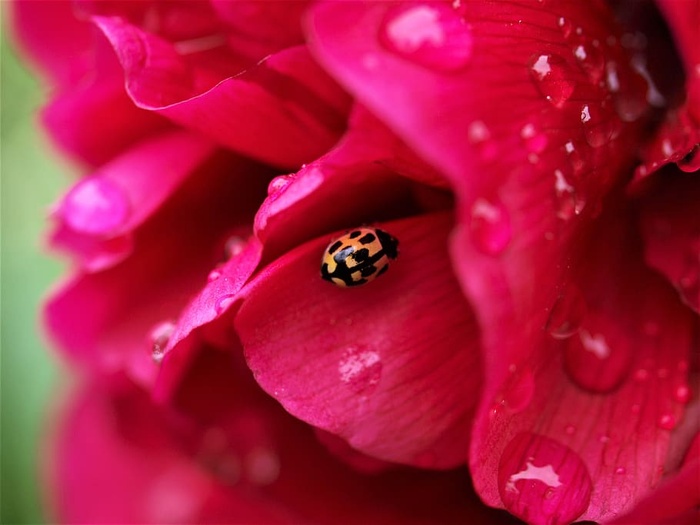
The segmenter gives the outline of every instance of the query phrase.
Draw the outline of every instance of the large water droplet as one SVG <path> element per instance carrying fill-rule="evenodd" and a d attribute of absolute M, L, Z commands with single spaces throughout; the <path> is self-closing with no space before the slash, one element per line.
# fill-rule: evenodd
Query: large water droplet
<path fill-rule="evenodd" d="M 65 197 L 60 207 L 60 213 L 63 219 L 69 227 L 76 231 L 88 234 L 99 235 L 105 235 L 112 234 L 124 225 L 130 215 L 130 204 L 126 194 L 118 185 L 102 177 L 97 176 L 84 179 L 71 189 Z"/>
<path fill-rule="evenodd" d="M 338 373 L 341 381 L 345 384 L 355 393 L 370 394 L 376 389 L 381 377 L 383 365 L 380 354 L 372 349 L 362 346 L 351 345 L 345 349 L 338 364 Z"/>
<path fill-rule="evenodd" d="M 174 323 L 170 321 L 164 321 L 154 326 L 150 331 L 148 337 L 152 359 L 157 363 L 161 363 L 165 354 L 165 350 L 172 335 L 176 327 Z"/>
<path fill-rule="evenodd" d="M 274 178 L 269 182 L 267 190 L 268 195 L 271 196 L 278 194 L 280 192 L 290 184 L 294 177 L 293 175 L 281 175 Z"/>
<path fill-rule="evenodd" d="M 583 296 L 578 287 L 573 284 L 569 284 L 555 302 L 546 324 L 546 329 L 551 336 L 556 339 L 566 339 L 577 333 L 587 312 L 587 305 Z"/>
<path fill-rule="evenodd" d="M 615 334 L 610 330 L 603 331 L 595 329 L 592 324 L 587 328 L 582 328 L 576 336 L 569 339 L 564 355 L 565 368 L 570 378 L 580 387 L 598 393 L 604 393 L 615 389 L 629 376 L 632 356 L 627 338 Z"/>
<path fill-rule="evenodd" d="M 499 203 L 494 203 L 482 198 L 478 198 L 474 203 L 471 210 L 471 236 L 476 247 L 481 251 L 490 255 L 498 255 L 506 248 L 510 241 L 512 234 L 510 219 L 507 211 L 503 205 Z"/>
<path fill-rule="evenodd" d="M 425 67 L 443 72 L 451 72 L 463 68 L 468 64 L 472 54 L 473 38 L 470 28 L 459 14 L 448 5 L 439 4 L 415 5 L 398 7 L 390 11 L 380 33 L 380 40 L 387 49 L 406 59 Z"/>
<path fill-rule="evenodd" d="M 524 432 L 515 436 L 504 449 L 498 469 L 498 486 L 501 499 L 509 512 L 529 523 L 540 525 L 561 525 L 571 523 L 587 509 L 590 502 L 592 484 L 588 470 L 577 454 L 562 443 L 538 434 Z"/>
<path fill-rule="evenodd" d="M 559 55 L 551 54 L 542 54 L 534 57 L 530 66 L 530 72 L 537 88 L 544 97 L 557 108 L 561 108 L 564 104 L 571 96 L 575 87 L 575 82 L 571 67 L 567 61 Z"/>

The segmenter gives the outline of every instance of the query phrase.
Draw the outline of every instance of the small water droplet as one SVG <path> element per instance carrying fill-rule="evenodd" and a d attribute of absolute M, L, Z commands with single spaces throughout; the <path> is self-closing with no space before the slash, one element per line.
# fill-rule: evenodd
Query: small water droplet
<path fill-rule="evenodd" d="M 482 120 L 477 120 L 470 123 L 468 130 L 468 139 L 473 143 L 477 143 L 485 141 L 490 138 L 490 133 L 487 127 Z"/>
<path fill-rule="evenodd" d="M 254 485 L 262 486 L 269 485 L 278 479 L 280 472 L 280 460 L 277 454 L 272 450 L 268 448 L 258 446 L 249 451 L 244 458 L 244 469 L 247 480 Z"/>
<path fill-rule="evenodd" d="M 219 269 L 215 268 L 215 269 L 211 270 L 207 277 L 207 282 L 210 283 L 215 281 L 221 277 L 221 272 Z"/>
<path fill-rule="evenodd" d="M 620 129 L 618 120 L 601 106 L 596 106 L 585 104 L 581 110 L 581 120 L 584 130 L 585 137 L 587 142 L 591 147 L 596 148 L 600 147 L 606 144 L 616 137 Z"/>
<path fill-rule="evenodd" d="M 113 234 L 126 223 L 130 214 L 130 203 L 126 194 L 117 184 L 103 177 L 95 176 L 83 179 L 70 190 L 64 198 L 59 209 L 60 216 L 70 228 L 78 232 L 95 235 L 106 235 Z"/>
<path fill-rule="evenodd" d="M 691 391 L 688 385 L 682 384 L 678 384 L 674 390 L 673 397 L 678 403 L 685 404 L 689 402 L 692 396 Z"/>
<path fill-rule="evenodd" d="M 501 498 L 507 510 L 516 516 L 531 523 L 545 523 L 553 525 L 561 525 L 573 522 L 588 508 L 592 491 L 592 484 L 588 470 L 578 455 L 568 447 L 559 442 L 541 435 L 525 432 L 515 436 L 504 449 L 498 468 L 498 487 Z"/>
<path fill-rule="evenodd" d="M 610 437 L 606 435 L 601 435 L 599 438 L 599 442 L 602 444 L 606 444 L 610 441 Z"/>
<path fill-rule="evenodd" d="M 557 25 L 561 30 L 563 34 L 564 38 L 568 38 L 571 34 L 573 29 L 573 24 L 569 20 L 562 16 L 558 18 Z"/>
<path fill-rule="evenodd" d="M 571 96 L 575 87 L 575 81 L 569 63 L 559 55 L 551 54 L 542 54 L 537 56 L 531 61 L 530 72 L 532 77 L 539 92 L 551 103 L 557 108 L 561 108 L 564 104 Z"/>
<path fill-rule="evenodd" d="M 228 260 L 240 254 L 245 249 L 247 242 L 245 239 L 239 236 L 230 236 L 225 243 L 224 249 L 226 260 Z"/>
<path fill-rule="evenodd" d="M 615 471 L 615 474 L 618 475 L 622 475 L 626 474 L 626 469 L 623 467 L 617 467 Z"/>
<path fill-rule="evenodd" d="M 534 124 L 530 123 L 522 127 L 520 135 L 525 143 L 526 147 L 529 152 L 538 154 L 543 152 L 546 148 L 548 143 L 548 138 L 544 133 L 538 132 Z"/>
<path fill-rule="evenodd" d="M 585 201 L 577 193 L 561 169 L 554 169 L 555 182 L 556 208 L 557 217 L 563 220 L 568 220 L 582 212 L 585 206 Z"/>
<path fill-rule="evenodd" d="M 371 394 L 377 387 L 381 379 L 383 364 L 379 353 L 367 347 L 354 345 L 348 347 L 344 350 L 338 365 L 338 372 L 341 381 L 356 393 Z"/>
<path fill-rule="evenodd" d="M 657 422 L 659 427 L 665 430 L 672 430 L 676 427 L 678 423 L 677 419 L 672 413 L 667 413 L 660 416 Z"/>
<path fill-rule="evenodd" d="M 551 336 L 556 339 L 566 339 L 577 333 L 587 312 L 587 307 L 586 302 L 581 292 L 574 284 L 570 283 L 556 300 L 546 324 L 546 329 Z"/>
<path fill-rule="evenodd" d="M 167 345 L 176 327 L 174 323 L 170 321 L 164 321 L 157 324 L 149 331 L 148 339 L 150 344 L 150 349 L 151 355 L 154 361 L 159 364 L 163 359 Z"/>
<path fill-rule="evenodd" d="M 643 382 L 648 380 L 649 378 L 649 371 L 643 368 L 640 368 L 635 371 L 633 375 L 634 380 L 638 382 Z"/>
<path fill-rule="evenodd" d="M 398 7 L 390 11 L 380 33 L 380 39 L 383 45 L 392 52 L 421 66 L 443 72 L 453 72 L 466 66 L 469 62 L 472 54 L 473 38 L 470 28 L 454 8 L 444 4 L 433 4 L 429 5 L 415 5 Z"/>
<path fill-rule="evenodd" d="M 567 435 L 573 435 L 576 431 L 576 427 L 573 425 L 570 424 L 566 426 L 564 430 Z"/>
<path fill-rule="evenodd" d="M 503 252 L 510 242 L 512 234 L 509 215 L 504 206 L 499 203 L 495 203 L 483 198 L 479 198 L 474 203 L 471 209 L 471 233 L 472 239 L 476 247 L 481 251 L 489 255 L 497 255 Z"/>
<path fill-rule="evenodd" d="M 221 315 L 229 308 L 236 298 L 236 294 L 228 294 L 219 298 L 216 303 L 215 308 L 217 316 Z"/>
<path fill-rule="evenodd" d="M 271 196 L 278 194 L 280 192 L 290 184 L 294 177 L 288 174 L 289 175 L 281 175 L 274 178 L 269 182 L 267 190 L 268 195 Z"/>
<path fill-rule="evenodd" d="M 581 40 L 574 46 L 574 54 L 579 64 L 587 75 L 592 84 L 597 85 L 602 78 L 605 68 L 605 58 L 601 51 L 596 46 L 587 45 Z"/>
<path fill-rule="evenodd" d="M 627 338 L 616 336 L 611 329 L 605 333 L 592 327 L 581 328 L 576 336 L 569 339 L 565 352 L 565 368 L 570 378 L 580 387 L 598 393 L 604 393 L 614 390 L 628 377 L 632 356 Z"/>
<path fill-rule="evenodd" d="M 533 373 L 529 369 L 525 369 L 518 372 L 514 372 L 506 383 L 502 393 L 502 399 L 504 407 L 512 413 L 516 413 L 525 409 L 530 403 L 534 395 L 535 389 L 535 382 Z"/>

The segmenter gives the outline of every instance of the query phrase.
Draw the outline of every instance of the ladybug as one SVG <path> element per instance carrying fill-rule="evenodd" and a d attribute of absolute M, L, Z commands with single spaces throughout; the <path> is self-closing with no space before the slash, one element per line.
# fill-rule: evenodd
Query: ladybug
<path fill-rule="evenodd" d="M 347 287 L 363 285 L 371 281 L 388 270 L 390 260 L 396 259 L 398 252 L 398 240 L 386 232 L 376 228 L 360 228 L 349 232 L 330 243 L 324 253 L 321 266 L 321 277 L 325 280 L 329 281 L 340 287 Z"/>

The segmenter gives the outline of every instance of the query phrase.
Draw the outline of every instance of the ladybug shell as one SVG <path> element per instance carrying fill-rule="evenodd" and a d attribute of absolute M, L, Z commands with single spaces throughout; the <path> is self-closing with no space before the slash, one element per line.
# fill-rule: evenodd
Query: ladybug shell
<path fill-rule="evenodd" d="M 374 228 L 361 228 L 351 231 L 330 243 L 324 253 L 321 266 L 321 274 L 322 278 L 344 288 L 366 284 L 387 271 L 389 266 L 389 261 L 395 259 L 398 254 L 398 240 L 382 230 Z"/>

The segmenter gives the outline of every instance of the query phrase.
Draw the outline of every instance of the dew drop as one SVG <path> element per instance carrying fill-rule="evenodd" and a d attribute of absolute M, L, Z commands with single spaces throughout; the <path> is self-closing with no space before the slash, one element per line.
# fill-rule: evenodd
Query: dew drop
<path fill-rule="evenodd" d="M 448 5 L 436 4 L 434 5 L 415 5 L 398 7 L 390 11 L 380 33 L 380 41 L 390 51 L 421 66 L 443 72 L 453 72 L 466 66 L 469 62 L 472 54 L 473 38 L 470 28 L 456 11 Z"/>
<path fill-rule="evenodd" d="M 219 316 L 226 312 L 226 311 L 231 305 L 235 300 L 236 296 L 235 294 L 228 294 L 219 298 L 216 303 L 215 308 L 216 313 L 218 317 Z"/>
<path fill-rule="evenodd" d="M 571 96 L 575 87 L 575 83 L 570 66 L 563 58 L 558 55 L 552 54 L 543 54 L 535 56 L 531 63 L 530 70 L 531 76 L 539 92 L 551 103 L 557 108 L 561 108 L 564 104 Z"/>
<path fill-rule="evenodd" d="M 207 282 L 210 283 L 215 281 L 220 278 L 222 274 L 220 270 L 216 268 L 212 270 L 211 270 L 207 277 Z"/>
<path fill-rule="evenodd" d="M 561 30 L 563 34 L 564 38 L 568 38 L 571 34 L 573 29 L 573 24 L 569 20 L 564 17 L 559 17 L 557 24 Z"/>
<path fill-rule="evenodd" d="M 377 387 L 381 378 L 383 365 L 380 354 L 375 351 L 363 346 L 358 346 L 352 345 L 345 349 L 338 364 L 338 373 L 341 381 L 351 389 L 354 393 L 371 394 Z"/>
<path fill-rule="evenodd" d="M 587 307 L 585 299 L 579 289 L 574 284 L 569 284 L 561 295 L 556 300 L 546 324 L 546 329 L 551 336 L 556 339 L 566 339 L 577 333 L 587 312 Z"/>
<path fill-rule="evenodd" d="M 678 384 L 674 390 L 673 395 L 674 399 L 679 403 L 686 404 L 690 401 L 691 397 L 691 390 L 687 385 L 683 384 Z"/>
<path fill-rule="evenodd" d="M 164 321 L 157 324 L 149 331 L 148 338 L 150 345 L 150 350 L 152 358 L 157 364 L 161 363 L 165 354 L 165 350 L 172 335 L 176 327 L 174 323 L 170 321 Z"/>
<path fill-rule="evenodd" d="M 244 469 L 247 480 L 254 485 L 262 486 L 269 485 L 278 479 L 280 472 L 280 460 L 277 454 L 272 450 L 268 448 L 258 446 L 249 451 L 244 458 Z"/>
<path fill-rule="evenodd" d="M 632 358 L 632 353 L 626 338 L 622 337 L 613 337 L 614 333 L 610 331 L 604 334 L 601 330 L 591 328 L 580 328 L 577 336 L 570 338 L 564 354 L 565 369 L 570 378 L 581 388 L 598 393 L 610 392 L 619 386 L 628 376 Z"/>
<path fill-rule="evenodd" d="M 592 84 L 597 85 L 602 78 L 605 71 L 605 58 L 601 51 L 596 46 L 587 46 L 582 43 L 580 43 L 574 47 L 574 54 L 579 64 L 586 74 Z"/>
<path fill-rule="evenodd" d="M 113 234 L 127 222 L 130 212 L 130 203 L 125 193 L 118 185 L 103 177 L 93 176 L 82 180 L 71 189 L 64 198 L 59 209 L 62 218 L 70 228 L 78 232 L 95 235 L 106 235 Z"/>
<path fill-rule="evenodd" d="M 498 468 L 498 487 L 501 498 L 507 510 L 516 516 L 530 523 L 545 523 L 553 525 L 563 525 L 574 521 L 588 508 L 592 490 L 592 484 L 588 470 L 578 455 L 568 447 L 559 442 L 544 436 L 527 432 L 515 436 L 504 449 Z"/>
<path fill-rule="evenodd" d="M 538 131 L 532 123 L 524 125 L 520 134 L 529 152 L 537 154 L 542 153 L 546 148 L 548 143 L 548 139 L 546 135 Z"/>
<path fill-rule="evenodd" d="M 555 181 L 556 209 L 557 217 L 563 220 L 568 220 L 582 212 L 585 206 L 585 201 L 577 195 L 575 188 L 571 185 L 561 169 L 554 170 Z"/>
<path fill-rule="evenodd" d="M 678 423 L 677 419 L 672 413 L 667 413 L 660 416 L 656 424 L 661 428 L 665 430 L 672 430 L 676 427 Z"/>
<path fill-rule="evenodd" d="M 617 467 L 615 470 L 615 474 L 618 475 L 622 475 L 626 474 L 626 469 L 623 467 Z"/>
<path fill-rule="evenodd" d="M 230 236 L 226 241 L 224 246 L 224 250 L 226 261 L 240 254 L 245 249 L 247 242 L 245 239 L 239 236 Z"/>
<path fill-rule="evenodd" d="M 564 430 L 567 435 L 571 435 L 575 434 L 576 430 L 576 427 L 573 425 L 567 425 Z"/>
<path fill-rule="evenodd" d="M 267 190 L 268 195 L 272 196 L 277 194 L 287 187 L 293 179 L 293 175 L 281 175 L 274 178 L 269 182 Z"/>
<path fill-rule="evenodd" d="M 685 155 L 682 159 L 677 162 L 678 167 L 684 172 L 691 173 L 700 170 L 700 145 L 695 145 L 691 151 Z"/>
<path fill-rule="evenodd" d="M 620 129 L 617 119 L 607 112 L 600 106 L 587 105 L 582 106 L 581 113 L 581 120 L 584 130 L 586 141 L 591 147 L 596 148 L 603 146 L 616 137 Z"/>
<path fill-rule="evenodd" d="M 503 252 L 510 242 L 512 233 L 509 215 L 504 206 L 499 203 L 494 203 L 483 198 L 479 198 L 474 203 L 471 209 L 471 233 L 472 239 L 476 247 L 481 251 L 489 255 L 497 255 Z"/>

